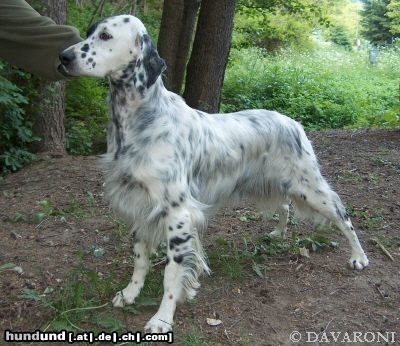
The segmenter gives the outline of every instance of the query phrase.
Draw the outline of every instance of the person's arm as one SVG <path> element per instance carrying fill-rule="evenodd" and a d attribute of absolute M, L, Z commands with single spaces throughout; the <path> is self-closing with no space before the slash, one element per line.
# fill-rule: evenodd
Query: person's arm
<path fill-rule="evenodd" d="M 23 0 L 0 0 L 0 58 L 5 60 L 43 78 L 50 80 L 66 79 L 66 76 L 60 68 L 59 53 L 71 45 L 75 44 L 81 40 L 78 30 L 74 27 L 63 25 L 58 25 L 48 17 L 42 16 L 33 9 Z"/>

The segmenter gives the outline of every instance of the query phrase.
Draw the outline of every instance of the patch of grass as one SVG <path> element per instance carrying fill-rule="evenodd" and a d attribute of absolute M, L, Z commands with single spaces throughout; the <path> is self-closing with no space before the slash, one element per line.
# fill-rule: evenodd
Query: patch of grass
<path fill-rule="evenodd" d="M 373 156 L 368 159 L 377 166 L 382 167 L 384 167 L 393 165 L 393 162 L 389 161 L 391 160 L 386 159 L 379 155 L 375 156 Z"/>
<path fill-rule="evenodd" d="M 379 175 L 375 174 L 369 174 L 368 177 L 368 181 L 373 185 L 376 187 L 377 186 L 380 184 L 380 179 Z"/>
<path fill-rule="evenodd" d="M 382 245 L 387 248 L 391 248 L 395 249 L 399 247 L 400 247 L 400 236 L 397 236 L 389 238 L 383 235 L 378 235 L 377 238 Z"/>
<path fill-rule="evenodd" d="M 397 48 L 381 50 L 380 63 L 373 68 L 369 67 L 367 52 L 352 52 L 335 47 L 329 48 L 325 47 L 303 52 L 292 49 L 283 50 L 276 54 L 270 54 L 265 50 L 255 48 L 232 50 L 225 76 L 221 107 L 223 111 L 238 111 L 244 109 L 267 109 L 279 111 L 299 121 L 309 130 L 350 127 L 376 127 L 381 126 L 394 127 L 399 125 L 398 112 L 399 108 L 398 89 L 398 81 L 400 70 L 397 63 L 400 52 Z"/>
<path fill-rule="evenodd" d="M 116 226 L 113 233 L 114 233 L 118 240 L 122 242 L 127 242 L 130 232 L 130 230 L 128 226 L 117 218 L 113 213 L 111 213 L 107 215 L 107 216 Z"/>
<path fill-rule="evenodd" d="M 117 290 L 110 277 L 105 277 L 101 276 L 96 272 L 86 269 L 82 266 L 71 271 L 62 290 L 57 291 L 51 298 L 50 303 L 55 315 L 50 324 L 50 329 L 57 329 L 61 326 L 76 330 L 89 328 L 96 333 L 102 330 L 113 331 L 125 331 L 123 324 L 116 316 L 109 303 L 110 298 Z"/>
<path fill-rule="evenodd" d="M 161 302 L 161 298 L 163 295 L 163 273 L 158 272 L 160 271 L 151 270 L 147 276 L 146 275 L 146 280 L 143 288 L 139 296 L 136 301 L 135 305 L 140 306 L 157 306 Z"/>
<path fill-rule="evenodd" d="M 262 217 L 262 214 L 258 212 L 255 212 L 251 210 L 244 209 L 238 209 L 240 210 L 236 210 L 236 212 L 238 215 L 238 219 L 243 222 L 255 221 L 259 221 Z"/>
<path fill-rule="evenodd" d="M 337 247 L 339 243 L 332 241 L 324 235 L 316 233 L 317 234 L 313 234 L 308 237 L 301 239 L 299 239 L 297 243 L 298 247 L 304 247 L 313 251 L 314 252 L 329 247 Z"/>
<path fill-rule="evenodd" d="M 253 344 L 253 343 L 249 335 L 244 335 L 247 333 L 243 331 L 241 334 L 242 334 L 239 340 L 236 341 L 232 344 L 235 346 L 249 346 Z"/>
<path fill-rule="evenodd" d="M 116 309 L 112 307 L 111 300 L 118 291 L 125 287 L 129 280 L 131 273 L 127 272 L 124 279 L 115 279 L 112 275 L 104 276 L 95 271 L 88 269 L 84 265 L 84 259 L 88 257 L 88 253 L 80 252 L 75 253 L 81 260 L 80 266 L 72 270 L 67 277 L 64 286 L 60 289 L 49 289 L 42 293 L 32 290 L 24 289 L 20 297 L 23 299 L 33 300 L 39 304 L 42 308 L 52 311 L 53 315 L 53 319 L 48 323 L 48 330 L 71 330 L 75 331 L 86 330 L 90 330 L 97 334 L 102 331 L 111 332 L 125 332 L 130 329 L 121 318 L 121 309 Z M 122 313 L 139 314 L 141 309 L 148 306 L 154 306 L 159 305 L 163 290 L 162 285 L 162 278 L 158 272 L 151 271 L 147 277 L 146 282 L 141 294 L 138 298 L 134 305 L 127 306 L 122 309 Z"/>
<path fill-rule="evenodd" d="M 17 193 L 13 191 L 10 192 L 6 191 L 2 191 L 2 195 L 3 197 L 11 199 L 12 198 L 18 197 L 22 197 L 22 194 L 21 193 Z M 0 182 L 2 179 L 1 177 Z"/>
<path fill-rule="evenodd" d="M 338 180 L 345 182 L 362 182 L 362 177 L 358 174 L 352 171 L 347 171 L 342 174 L 338 176 Z"/>
<path fill-rule="evenodd" d="M 219 238 L 215 242 L 213 250 L 208 252 L 211 269 L 219 274 L 223 275 L 232 280 L 242 280 L 250 267 L 253 273 L 263 279 L 266 271 L 271 269 L 265 265 L 267 256 L 268 257 L 286 254 L 300 255 L 300 248 L 306 248 L 315 252 L 324 249 L 337 247 L 338 243 L 329 239 L 334 230 L 327 228 L 323 228 L 307 236 L 301 238 L 294 232 L 292 232 L 292 237 L 285 239 L 272 238 L 268 235 L 261 236 L 256 240 L 254 244 L 249 244 L 244 238 L 242 244 L 239 244 Z"/>
<path fill-rule="evenodd" d="M 91 216 L 93 216 L 96 205 L 94 196 L 91 192 L 87 192 L 87 205 L 82 204 L 77 199 L 73 199 L 66 208 L 62 209 L 56 208 L 50 200 L 46 199 L 38 202 L 40 207 L 40 211 L 33 213 L 28 213 L 17 211 L 14 217 L 10 220 L 13 222 L 21 222 L 37 224 L 49 217 L 66 216 L 70 216 L 78 218 L 85 218 Z"/>
<path fill-rule="evenodd" d="M 294 231 L 291 238 L 283 239 L 272 238 L 267 235 L 259 238 L 256 244 L 257 247 L 256 252 L 257 253 L 256 260 L 260 261 L 260 258 L 263 259 L 264 255 L 269 256 L 274 256 L 286 253 L 299 254 L 299 249 L 305 247 L 315 252 L 321 249 L 331 247 L 335 247 L 339 244 L 331 240 L 330 241 L 328 231 L 320 230 L 305 237 L 299 238 Z"/>
<path fill-rule="evenodd" d="M 90 213 L 86 206 L 82 204 L 78 201 L 74 199 L 70 201 L 68 207 L 64 208 L 63 210 L 63 214 L 68 214 L 78 218 L 84 218 L 90 216 Z"/>
<path fill-rule="evenodd" d="M 62 213 L 59 209 L 55 208 L 49 200 L 43 200 L 38 202 L 39 205 L 41 210 L 39 212 L 35 213 L 26 213 L 18 211 L 16 212 L 14 218 L 11 220 L 14 222 L 21 222 L 37 224 L 47 217 L 54 216 L 58 216 L 62 214 Z"/>
<path fill-rule="evenodd" d="M 358 218 L 358 223 L 360 228 L 370 230 L 379 229 L 384 221 L 382 214 L 382 210 L 376 209 L 370 210 L 367 206 L 363 206 L 363 207 L 359 209 L 353 208 L 349 209 L 349 214 L 350 216 Z"/>
<path fill-rule="evenodd" d="M 208 254 L 210 265 L 213 271 L 220 273 L 228 277 L 233 280 L 239 280 L 243 279 L 245 266 L 246 258 L 233 242 L 222 239 L 216 239 L 215 249 Z"/>
<path fill-rule="evenodd" d="M 191 322 L 191 325 L 189 331 L 185 333 L 181 336 L 177 338 L 179 342 L 186 346 L 203 346 L 207 345 L 206 340 L 205 342 L 206 337 L 202 336 L 200 331 L 195 326 L 194 322 Z"/>

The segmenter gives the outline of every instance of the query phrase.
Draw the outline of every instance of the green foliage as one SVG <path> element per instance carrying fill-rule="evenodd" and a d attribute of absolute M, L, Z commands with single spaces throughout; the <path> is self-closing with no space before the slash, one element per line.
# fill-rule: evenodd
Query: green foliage
<path fill-rule="evenodd" d="M 393 35 L 400 34 L 400 0 L 390 0 L 389 4 L 387 6 L 387 11 L 386 16 L 391 20 L 390 25 L 390 31 Z"/>
<path fill-rule="evenodd" d="M 272 14 L 274 14 L 278 11 L 282 11 L 286 13 L 296 14 L 298 13 L 303 15 L 307 20 L 318 16 L 318 19 L 321 24 L 326 23 L 327 19 L 323 14 L 323 10 L 325 3 L 329 3 L 329 0 L 320 1 L 314 0 L 296 0 L 292 1 L 278 0 L 237 0 L 237 7 L 239 11 L 245 9 L 255 9 L 259 11 L 267 11 Z"/>
<path fill-rule="evenodd" d="M 61 209 L 55 207 L 51 201 L 46 199 L 38 202 L 39 207 L 40 205 L 40 210 L 37 212 L 28 213 L 17 211 L 14 217 L 9 221 L 16 222 L 21 222 L 37 224 L 44 220 L 45 218 L 61 216 L 63 218 L 85 218 L 91 215 L 93 216 L 93 211 L 96 206 L 95 197 L 91 192 L 87 192 L 87 203 L 81 203 L 74 199 L 69 202 L 67 206 Z"/>
<path fill-rule="evenodd" d="M 108 89 L 105 81 L 85 78 L 81 78 L 69 82 L 67 90 L 66 101 L 66 105 L 67 122 L 66 126 L 67 134 L 67 149 L 70 154 L 85 155 L 92 153 L 94 143 L 101 141 L 105 137 L 108 114 L 108 107 L 106 101 Z"/>
<path fill-rule="evenodd" d="M 80 259 L 80 265 L 70 271 L 62 288 L 47 288 L 42 294 L 32 289 L 23 289 L 20 298 L 34 301 L 51 312 L 53 317 L 48 326 L 51 330 L 61 330 L 63 329 L 73 331 L 86 329 L 97 333 L 101 331 L 112 332 L 114 331 L 123 332 L 127 331 L 127 327 L 124 322 L 120 320 L 121 314 L 121 310 L 113 308 L 109 302 L 111 297 L 121 288 L 119 280 L 115 280 L 115 276 L 104 276 L 97 272 L 87 268 L 85 264 L 86 257 L 89 256 L 89 252 L 76 252 L 76 256 Z M 160 301 L 159 297 L 162 296 L 162 280 L 160 281 L 160 274 L 152 271 L 147 276 L 145 285 L 140 295 L 136 300 L 134 305 L 124 306 L 122 312 L 130 314 L 140 314 L 146 307 L 159 305 Z M 129 281 L 128 275 L 124 280 Z M 4 267 L 0 265 L 0 271 Z"/>
<path fill-rule="evenodd" d="M 13 263 L 5 263 L 1 265 L 0 266 L 0 274 L 3 271 L 11 270 L 15 268 L 17 266 Z"/>
<path fill-rule="evenodd" d="M 334 43 L 347 49 L 351 50 L 352 46 L 349 37 L 349 35 L 344 26 L 338 25 L 337 26 L 333 26 L 330 30 L 330 40 Z"/>
<path fill-rule="evenodd" d="M 360 16 L 359 14 L 363 4 L 357 2 L 353 2 L 350 0 L 332 0 L 330 1 L 326 1 L 325 7 L 325 11 L 327 12 L 330 23 L 330 26 L 324 30 L 328 33 L 327 38 L 331 39 L 330 35 L 334 32 L 337 26 L 342 27 L 347 37 L 350 42 L 355 42 L 355 40 L 359 38 L 359 26 Z"/>
<path fill-rule="evenodd" d="M 238 4 L 234 22 L 235 26 L 233 36 L 233 47 L 252 47 L 256 46 L 265 48 L 270 51 L 274 51 L 282 47 L 298 47 L 303 49 L 311 46 L 310 35 L 314 27 L 326 23 L 327 18 L 322 14 L 323 8 L 322 3 L 309 0 L 286 1 L 272 0 L 268 1 L 246 0 L 241 0 Z"/>
<path fill-rule="evenodd" d="M 236 14 L 235 19 L 235 28 L 233 36 L 233 47 L 242 48 L 257 46 L 265 48 L 269 51 L 274 51 L 283 46 L 301 47 L 303 49 L 311 46 L 310 34 L 312 30 L 312 23 L 299 14 L 291 14 L 278 11 L 274 14 L 254 9 L 246 8 Z"/>
<path fill-rule="evenodd" d="M 232 242 L 225 241 L 224 239 L 218 238 L 215 243 L 215 250 L 209 253 L 209 257 L 210 265 L 213 269 L 214 272 L 220 273 L 228 277 L 233 280 L 242 280 L 244 275 L 245 261 L 241 252 L 236 245 Z"/>
<path fill-rule="evenodd" d="M 318 234 L 313 234 L 308 237 L 298 240 L 298 243 L 297 243 L 299 247 L 303 247 L 311 250 L 314 252 L 318 251 L 319 249 L 323 249 L 329 247 L 337 247 L 338 243 L 329 239 L 324 235 Z"/>
<path fill-rule="evenodd" d="M 395 48 L 381 51 L 380 61 L 375 69 L 369 66 L 367 56 L 340 49 L 332 49 L 324 48 L 305 53 L 300 53 L 293 50 L 286 50 L 274 56 L 261 49 L 245 49 L 232 51 L 230 63 L 226 72 L 222 101 L 222 110 L 229 112 L 243 109 L 262 108 L 279 111 L 301 122 L 307 129 L 315 130 L 329 128 L 341 128 L 347 126 L 391 126 L 398 125 L 398 115 L 399 99 L 398 80 L 400 73 L 398 62 L 400 54 Z"/>
<path fill-rule="evenodd" d="M 362 19 L 361 21 L 363 28 L 363 34 L 365 38 L 369 40 L 372 44 L 379 45 L 390 44 L 392 41 L 392 39 L 397 36 L 390 32 L 391 26 L 390 18 L 386 15 L 388 10 L 387 7 L 389 4 L 389 0 L 368 0 L 364 6 L 363 10 L 361 12 Z"/>
<path fill-rule="evenodd" d="M 0 61 L 0 169 L 3 173 L 14 172 L 21 168 L 24 162 L 32 161 L 35 157 L 27 148 L 28 144 L 36 140 L 32 133 L 32 124 L 24 117 L 25 112 L 23 107 L 28 103 L 28 99 L 23 94 L 21 89 L 7 79 L 8 75 L 4 64 Z"/>

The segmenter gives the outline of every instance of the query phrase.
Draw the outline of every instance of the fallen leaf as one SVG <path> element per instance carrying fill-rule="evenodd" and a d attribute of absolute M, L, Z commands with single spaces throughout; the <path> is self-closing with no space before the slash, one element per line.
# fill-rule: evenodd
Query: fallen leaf
<path fill-rule="evenodd" d="M 255 262 L 254 261 L 252 267 L 253 270 L 260 278 L 264 278 L 264 276 L 259 265 Z"/>
<path fill-rule="evenodd" d="M 207 319 L 207 324 L 211 326 L 217 326 L 223 323 L 222 322 L 222 321 L 218 319 L 208 318 Z"/>
<path fill-rule="evenodd" d="M 310 258 L 309 251 L 307 248 L 303 247 L 301 247 L 300 249 L 299 247 L 299 252 L 301 256 L 305 257 Z"/>
<path fill-rule="evenodd" d="M 12 270 L 18 273 L 18 274 L 22 274 L 23 272 L 23 271 L 22 267 L 18 266 L 15 266 Z"/>

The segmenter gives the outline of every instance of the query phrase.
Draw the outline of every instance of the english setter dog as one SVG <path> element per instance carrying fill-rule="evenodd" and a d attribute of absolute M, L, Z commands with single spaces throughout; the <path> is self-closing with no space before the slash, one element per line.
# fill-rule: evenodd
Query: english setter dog
<path fill-rule="evenodd" d="M 164 277 L 164 294 L 158 311 L 146 324 L 145 329 L 154 332 L 165 332 L 171 329 L 177 302 L 195 296 L 199 275 L 209 270 L 199 238 L 206 225 L 207 218 L 221 206 L 237 201 L 244 197 L 252 199 L 264 210 L 279 211 L 280 220 L 272 236 L 285 236 L 290 201 L 296 212 L 317 222 L 333 222 L 349 240 L 352 252 L 349 264 L 355 269 L 362 269 L 368 265 L 368 260 L 360 244 L 349 217 L 341 201 L 322 176 L 312 146 L 300 124 L 278 112 L 263 110 L 250 110 L 227 114 L 210 114 L 190 108 L 181 97 L 164 88 L 161 76 L 166 67 L 164 60 L 160 58 L 142 22 L 137 17 L 122 15 L 104 19 L 89 29 L 87 39 L 70 47 L 61 53 L 60 58 L 69 74 L 75 76 L 108 77 L 110 84 L 109 100 L 111 117 L 108 133 L 108 149 L 102 161 L 106 179 L 106 195 L 112 207 L 133 229 L 135 264 L 131 282 L 112 299 L 115 307 L 133 303 L 141 290 L 150 266 L 149 255 L 162 242 L 167 243 L 167 256 Z"/>

